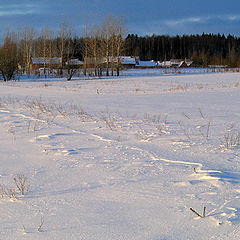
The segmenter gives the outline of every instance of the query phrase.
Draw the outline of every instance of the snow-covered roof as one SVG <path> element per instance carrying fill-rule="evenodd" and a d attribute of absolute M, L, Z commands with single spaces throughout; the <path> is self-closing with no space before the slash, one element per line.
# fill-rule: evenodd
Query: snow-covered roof
<path fill-rule="evenodd" d="M 169 60 L 171 61 L 164 61 L 162 62 L 158 61 L 157 64 L 158 66 L 163 67 L 173 67 L 171 66 L 178 67 L 182 67 L 185 63 L 188 67 L 194 62 L 190 60 L 174 59 Z"/>
<path fill-rule="evenodd" d="M 156 66 L 156 62 L 152 60 L 150 61 L 139 61 L 138 65 L 137 63 L 136 66 L 141 67 L 155 67 Z"/>
<path fill-rule="evenodd" d="M 125 65 L 124 64 L 128 65 L 129 64 L 136 65 L 136 58 L 135 57 L 127 56 L 122 56 L 120 57 L 121 61 L 121 64 Z"/>
<path fill-rule="evenodd" d="M 171 61 L 171 65 L 174 66 L 175 66 L 179 67 L 183 65 L 184 61 L 185 60 L 177 59 L 172 59 Z"/>
<path fill-rule="evenodd" d="M 171 65 L 171 61 L 166 61 L 160 62 L 161 61 L 157 62 L 157 65 L 161 67 L 170 67 Z"/>
<path fill-rule="evenodd" d="M 66 63 L 66 64 L 73 65 L 83 65 L 84 64 L 83 61 L 78 60 L 80 59 L 71 59 L 67 62 Z"/>
<path fill-rule="evenodd" d="M 186 60 L 185 62 L 187 66 L 189 66 L 194 62 L 190 60 Z"/>
<path fill-rule="evenodd" d="M 115 64 L 117 61 L 117 57 L 112 57 L 114 58 L 110 57 L 108 58 L 108 62 L 112 62 L 112 59 Z M 107 63 L 107 58 L 105 57 L 102 58 L 102 63 Z"/>
<path fill-rule="evenodd" d="M 61 60 L 61 58 L 57 57 L 51 57 L 53 58 L 46 57 L 45 59 L 45 63 L 48 64 L 60 64 Z M 44 64 L 44 57 L 32 57 L 31 59 L 33 64 Z"/>
<path fill-rule="evenodd" d="M 139 57 L 123 56 L 119 56 L 119 57 L 121 64 L 130 65 L 136 65 L 139 61 Z M 118 59 L 117 57 L 113 57 L 113 59 L 111 56 L 108 58 L 108 62 L 112 62 L 112 59 L 115 64 L 116 62 L 117 64 L 117 59 Z M 102 63 L 106 63 L 107 62 L 107 58 L 105 57 L 104 57 L 100 60 Z M 88 60 L 90 63 L 94 63 L 94 59 L 93 58 L 89 58 Z"/>

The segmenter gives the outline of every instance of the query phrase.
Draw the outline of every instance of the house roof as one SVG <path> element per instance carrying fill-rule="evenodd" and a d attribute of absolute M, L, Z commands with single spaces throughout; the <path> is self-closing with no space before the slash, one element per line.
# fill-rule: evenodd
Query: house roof
<path fill-rule="evenodd" d="M 129 64 L 136 65 L 136 58 L 134 57 L 126 56 L 122 56 L 120 57 L 121 61 L 121 64 L 125 65 L 124 64 L 128 65 Z"/>
<path fill-rule="evenodd" d="M 157 65 L 163 67 L 170 67 L 171 65 L 171 61 L 166 61 L 160 62 L 161 61 L 157 62 Z"/>
<path fill-rule="evenodd" d="M 138 65 L 137 63 L 136 66 L 141 67 L 155 67 L 156 66 L 156 62 L 152 60 L 150 61 L 139 61 Z"/>
<path fill-rule="evenodd" d="M 181 67 L 185 65 L 189 66 L 188 67 L 194 62 L 188 59 L 184 60 L 180 59 L 172 59 L 169 61 L 157 62 L 157 65 L 163 67 L 169 67 L 173 66 L 177 67 Z"/>
<path fill-rule="evenodd" d="M 139 57 L 123 56 L 119 56 L 120 61 L 122 65 L 136 65 L 139 61 Z M 112 62 L 112 59 L 114 63 L 116 63 L 118 58 L 117 57 L 111 58 L 113 57 L 109 57 L 108 60 L 110 62 Z M 98 59 L 102 62 L 100 63 L 105 63 L 107 62 L 107 58 L 105 57 L 101 58 L 103 59 Z M 92 58 L 88 58 L 89 63 L 94 63 L 94 59 Z"/>
<path fill-rule="evenodd" d="M 185 63 L 186 63 L 188 67 L 189 66 L 194 62 L 190 60 L 186 60 Z"/>
<path fill-rule="evenodd" d="M 48 64 L 60 64 L 61 60 L 61 58 L 57 57 L 51 57 L 53 58 L 46 57 L 45 59 L 45 63 Z M 31 59 L 33 64 L 44 64 L 44 57 L 32 57 Z"/>
<path fill-rule="evenodd" d="M 83 65 L 84 63 L 85 62 L 78 60 L 80 59 L 71 59 L 67 62 L 66 63 L 66 64 L 73 65 Z"/>

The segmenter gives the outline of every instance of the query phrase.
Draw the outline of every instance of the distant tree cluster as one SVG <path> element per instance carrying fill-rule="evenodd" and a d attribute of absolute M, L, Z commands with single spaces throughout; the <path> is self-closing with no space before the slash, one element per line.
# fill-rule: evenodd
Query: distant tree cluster
<path fill-rule="evenodd" d="M 48 75 L 52 74 L 60 76 L 66 76 L 69 81 L 79 68 L 84 75 L 99 76 L 105 75 L 108 76 L 118 75 L 121 68 L 120 60 L 122 56 L 138 56 L 142 60 L 150 60 L 161 61 L 173 59 L 189 59 L 201 66 L 216 65 L 224 65 L 230 67 L 240 67 L 240 38 L 231 35 L 209 34 L 196 35 L 170 36 L 165 35 L 139 36 L 135 34 L 130 34 L 125 37 L 126 31 L 122 19 L 111 16 L 109 16 L 99 25 L 86 25 L 84 36 L 72 36 L 72 28 L 63 22 L 59 27 L 59 31 L 55 33 L 45 26 L 39 34 L 33 28 L 25 27 L 21 32 L 15 33 L 6 32 L 4 43 L 0 47 L 0 77 L 5 81 L 12 79 L 15 75 L 28 74 L 38 74 L 41 68 L 41 74 Z M 76 66 L 73 60 L 78 60 L 82 65 Z M 35 62 L 35 68 L 33 68 L 33 58 L 38 59 L 39 62 Z"/>
<path fill-rule="evenodd" d="M 108 16 L 101 26 L 94 25 L 90 29 L 86 28 L 86 33 L 85 38 L 80 42 L 84 42 L 84 74 L 86 75 L 88 69 L 93 69 L 93 74 L 96 76 L 101 76 L 104 68 L 107 76 L 111 75 L 109 74 L 110 70 L 113 77 L 115 70 L 118 77 L 119 76 L 120 62 L 120 58 L 123 51 L 123 44 L 125 29 L 121 18 L 119 19 L 111 17 L 113 16 Z"/>
<path fill-rule="evenodd" d="M 0 49 L 0 74 L 2 77 L 4 81 L 10 80 L 14 76 L 15 70 L 16 72 L 18 61 L 17 63 L 18 55 L 17 46 L 16 35 L 14 34 L 7 33 L 5 37 L 4 43 L 2 47 Z"/>
<path fill-rule="evenodd" d="M 57 36 L 53 37 L 53 32 L 46 27 L 42 29 L 41 33 L 37 34 L 33 28 L 24 27 L 23 31 L 17 33 L 13 32 L 9 33 L 9 32 L 6 33 L 3 45 L 0 48 L 0 74 L 5 82 L 6 81 L 12 79 L 17 73 L 18 75 L 25 74 L 36 74 L 36 68 L 33 73 L 32 64 L 32 57 L 42 58 L 41 66 L 43 64 L 44 74 L 51 74 L 53 65 L 49 60 L 56 56 L 59 60 L 60 58 L 57 68 L 59 75 L 63 75 L 62 70 L 65 63 L 63 62 L 67 61 L 70 56 L 70 51 L 71 47 L 69 43 L 71 39 L 71 29 L 66 27 L 64 23 L 60 26 L 59 32 Z"/>
<path fill-rule="evenodd" d="M 21 74 L 38 74 L 40 67 L 43 71 L 44 75 L 55 74 L 62 76 L 66 75 L 69 81 L 75 72 L 76 68 L 82 68 L 84 75 L 90 75 L 101 76 L 104 74 L 107 76 L 116 74 L 119 77 L 120 61 L 120 57 L 123 52 L 123 44 L 125 36 L 125 29 L 122 19 L 109 16 L 103 21 L 101 26 L 94 25 L 90 26 L 86 25 L 85 36 L 79 37 L 72 37 L 72 29 L 63 22 L 60 26 L 57 35 L 45 26 L 40 33 L 36 33 L 33 28 L 25 27 L 22 31 L 17 33 L 13 32 L 11 33 L 7 32 L 2 46 L 0 46 L 0 76 L 5 81 L 12 79 L 16 73 Z M 83 63 L 81 67 L 76 65 L 73 60 L 79 60 L 78 63 L 82 61 Z M 33 70 L 33 60 L 35 58 L 35 67 Z"/>
<path fill-rule="evenodd" d="M 196 35 L 170 36 L 164 35 L 156 36 L 158 35 L 146 36 L 142 37 L 134 34 L 129 34 L 126 38 L 124 43 L 125 53 L 126 55 L 139 56 L 141 60 L 151 60 L 160 61 L 174 59 L 190 59 L 201 64 L 205 66 L 211 65 L 226 65 L 230 67 L 236 67 L 240 66 L 240 38 L 229 35 L 228 36 L 217 34 L 203 34 L 201 35 Z"/>

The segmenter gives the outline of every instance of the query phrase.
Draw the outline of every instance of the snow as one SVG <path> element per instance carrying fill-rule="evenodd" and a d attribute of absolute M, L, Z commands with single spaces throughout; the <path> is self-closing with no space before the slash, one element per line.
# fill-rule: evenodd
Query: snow
<path fill-rule="evenodd" d="M 240 195 L 240 157 L 239 152 L 240 142 L 239 135 L 240 73 L 161 74 L 156 70 L 134 70 L 127 72 L 121 78 L 103 79 L 74 79 L 68 82 L 62 79 L 28 80 L 17 82 L 0 82 L 0 146 L 1 156 L 0 185 L 8 189 L 16 189 L 13 179 L 19 174 L 24 174 L 30 182 L 30 190 L 23 196 L 16 190 L 16 199 L 0 191 L 0 239 L 78 239 L 101 240 L 124 239 L 128 240 L 183 239 L 240 239 L 240 215 L 239 211 Z M 206 215 L 202 219 L 189 209 L 191 208 L 202 216 L 206 206 Z"/>

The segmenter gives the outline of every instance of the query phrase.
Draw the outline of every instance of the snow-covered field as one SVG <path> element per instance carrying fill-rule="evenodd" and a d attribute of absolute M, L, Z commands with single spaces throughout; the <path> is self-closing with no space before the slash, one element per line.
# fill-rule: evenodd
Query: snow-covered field
<path fill-rule="evenodd" d="M 122 240 L 144 240 L 229 239 L 240 239 L 240 73 L 213 73 L 160 76 L 149 71 L 141 76 L 133 75 L 110 79 L 96 79 L 65 81 L 59 80 L 29 81 L 0 83 L 0 149 L 1 157 L 0 180 L 0 239 L 39 239 Z M 22 196 L 15 185 L 14 178 L 19 179 L 19 175 L 26 178 L 25 186 L 30 185 L 29 190 Z M 205 217 L 198 217 L 190 208 L 202 215 L 206 206 Z"/>

